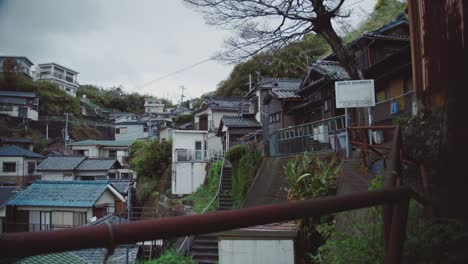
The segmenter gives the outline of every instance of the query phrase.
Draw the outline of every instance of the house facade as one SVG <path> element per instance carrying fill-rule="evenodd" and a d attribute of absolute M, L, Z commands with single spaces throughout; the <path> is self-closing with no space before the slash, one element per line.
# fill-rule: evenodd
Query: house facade
<path fill-rule="evenodd" d="M 71 96 L 76 97 L 76 93 L 79 86 L 77 79 L 78 72 L 70 69 L 61 65 L 54 63 L 44 63 L 37 66 L 37 79 L 51 82 L 58 85 L 60 89 L 64 91 Z"/>
<path fill-rule="evenodd" d="M 120 164 L 124 167 L 128 167 L 128 155 L 129 157 L 128 150 L 135 140 L 114 140 L 116 141 L 108 140 L 84 140 L 71 143 L 69 145 L 71 148 L 73 156 L 74 155 L 84 156 L 94 158 L 114 158 L 118 160 Z"/>
<path fill-rule="evenodd" d="M 235 145 L 240 143 L 240 139 L 244 136 L 262 129 L 261 125 L 255 118 L 254 114 L 245 114 L 242 116 L 223 116 L 220 123 L 218 130 L 218 136 L 220 136 L 222 141 L 224 151 L 227 152 L 229 148 Z"/>
<path fill-rule="evenodd" d="M 38 115 L 39 107 L 39 99 L 35 93 L 22 92 L 8 91 L 0 91 L 0 114 L 7 115 L 13 117 L 29 119 L 37 121 L 39 114 Z"/>
<path fill-rule="evenodd" d="M 184 195 L 193 193 L 203 184 L 207 171 L 207 166 L 209 159 L 207 152 L 207 142 L 208 132 L 206 131 L 188 130 L 174 130 L 172 133 L 172 193 L 178 195 Z"/>
<path fill-rule="evenodd" d="M 0 137 L 0 147 L 7 146 L 12 146 L 10 145 L 16 146 L 21 148 L 26 149 L 30 151 L 33 151 L 33 144 L 32 139 L 28 138 L 24 138 L 8 137 Z"/>
<path fill-rule="evenodd" d="M 194 130 L 207 131 L 207 138 L 208 152 L 216 154 L 224 151 L 221 139 L 217 136 L 217 132 L 220 123 L 223 116 L 231 115 L 236 116 L 238 115 L 242 105 L 243 99 L 239 97 L 226 98 L 222 97 L 205 97 L 198 110 L 194 114 Z"/>
<path fill-rule="evenodd" d="M 32 75 L 31 67 L 35 64 L 26 57 L 20 56 L 0 56 L 0 72 L 10 72 L 19 73 L 23 74 L 28 77 L 30 78 L 34 77 Z"/>
<path fill-rule="evenodd" d="M 0 175 L 0 185 L 10 185 L 25 186 L 37 178 L 34 174 L 37 164 L 45 158 L 44 156 L 22 148 L 15 146 L 5 146 L 0 148 L 0 164 L 1 168 Z"/>
<path fill-rule="evenodd" d="M 15 214 L 5 221 L 5 232 L 12 232 L 26 231 L 33 232 L 45 230 L 55 230 L 76 227 L 86 225 L 94 219 L 102 217 L 115 211 L 116 204 L 126 202 L 123 196 L 110 185 L 108 181 L 36 181 L 9 201 L 6 205 L 13 208 Z"/>
<path fill-rule="evenodd" d="M 149 136 L 149 129 L 147 123 L 147 122 L 136 120 L 131 120 L 133 121 L 116 122 L 115 125 L 115 140 L 118 141 L 128 141 L 146 138 Z"/>
<path fill-rule="evenodd" d="M 160 113 L 164 112 L 165 105 L 162 101 L 151 97 L 148 97 L 144 99 L 145 101 L 144 105 L 145 111 L 145 113 L 151 113 L 149 114 L 156 113 Z"/>
<path fill-rule="evenodd" d="M 7 213 L 9 217 L 9 215 L 12 214 L 12 210 L 8 207 L 7 208 L 7 203 L 13 198 L 20 192 L 20 188 L 17 186 L 0 186 L 0 234 L 3 233 L 4 227 L 3 227 L 5 219 L 7 218 Z"/>

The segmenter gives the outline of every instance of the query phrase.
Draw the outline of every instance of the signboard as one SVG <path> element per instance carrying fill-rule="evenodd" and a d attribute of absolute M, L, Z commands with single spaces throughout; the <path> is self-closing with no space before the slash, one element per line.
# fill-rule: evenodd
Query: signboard
<path fill-rule="evenodd" d="M 374 80 L 354 80 L 350 81 L 335 81 L 336 108 L 347 108 L 364 107 L 368 107 L 375 106 L 375 99 Z"/>

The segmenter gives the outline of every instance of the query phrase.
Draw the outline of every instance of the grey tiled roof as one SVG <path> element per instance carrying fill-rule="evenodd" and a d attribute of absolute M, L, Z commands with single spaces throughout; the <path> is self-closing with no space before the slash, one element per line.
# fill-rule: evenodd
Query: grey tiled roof
<path fill-rule="evenodd" d="M 18 157 L 37 158 L 45 158 L 43 155 L 24 149 L 17 146 L 11 145 L 9 146 L 0 147 L 0 157 Z"/>
<path fill-rule="evenodd" d="M 349 75 L 345 69 L 337 62 L 333 61 L 319 60 L 318 60 L 312 63 L 311 63 L 309 67 L 309 71 L 314 71 L 320 74 L 329 79 L 334 80 L 345 80 L 350 78 Z"/>
<path fill-rule="evenodd" d="M 28 138 L 21 138 L 5 137 L 0 137 L 0 142 L 7 143 L 32 143 L 32 139 Z"/>
<path fill-rule="evenodd" d="M 299 79 L 277 78 L 265 78 L 258 83 L 258 86 L 265 89 L 270 89 L 274 88 L 290 90 L 298 90 L 302 81 Z"/>
<path fill-rule="evenodd" d="M 209 107 L 212 109 L 217 110 L 238 110 L 240 104 L 242 100 L 242 98 L 232 97 L 205 97 L 204 99 L 204 103 Z"/>
<path fill-rule="evenodd" d="M 113 165 L 117 163 L 118 167 L 120 165 L 116 159 L 97 158 L 97 159 L 88 158 L 84 160 L 84 161 L 80 163 L 76 169 L 76 170 L 83 171 L 87 171 L 106 170 L 111 169 Z"/>
<path fill-rule="evenodd" d="M 300 97 L 295 91 L 291 90 L 286 90 L 274 88 L 275 89 L 272 89 L 271 93 L 275 98 L 282 99 L 300 98 Z"/>
<path fill-rule="evenodd" d="M 261 127 L 260 123 L 255 119 L 251 118 L 247 118 L 240 116 L 228 116 L 224 115 L 222 119 L 223 124 L 227 127 L 244 127 L 248 128 L 255 127 Z"/>
<path fill-rule="evenodd" d="M 62 171 L 73 170 L 82 162 L 87 158 L 83 156 L 50 156 L 42 162 L 40 164 L 37 168 L 38 171 L 45 170 L 60 170 Z"/>
<path fill-rule="evenodd" d="M 0 186 L 0 207 L 2 206 L 16 195 L 19 191 L 19 187 L 17 186 Z"/>
<path fill-rule="evenodd" d="M 90 146 L 94 145 L 107 146 L 129 146 L 135 141 L 133 140 L 123 140 L 119 141 L 111 140 L 82 140 L 84 141 L 80 141 L 74 142 L 68 145 L 75 146 Z"/>
<path fill-rule="evenodd" d="M 118 191 L 122 194 L 126 195 L 127 194 L 131 184 L 131 181 L 127 180 L 110 180 L 110 184 Z"/>

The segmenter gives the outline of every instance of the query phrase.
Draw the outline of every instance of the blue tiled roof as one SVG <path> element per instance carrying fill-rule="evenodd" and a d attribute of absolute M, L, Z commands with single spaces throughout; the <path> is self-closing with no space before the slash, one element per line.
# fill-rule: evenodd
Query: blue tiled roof
<path fill-rule="evenodd" d="M 108 181 L 106 180 L 97 180 L 93 181 L 36 181 L 26 189 L 20 193 L 14 198 L 8 202 L 8 205 L 15 206 L 35 206 L 58 207 L 92 207 L 107 189 Z"/>
<path fill-rule="evenodd" d="M 0 147 L 0 156 L 7 157 L 19 157 L 38 158 L 45 158 L 43 155 L 24 149 L 17 146 L 12 145 L 8 146 Z"/>

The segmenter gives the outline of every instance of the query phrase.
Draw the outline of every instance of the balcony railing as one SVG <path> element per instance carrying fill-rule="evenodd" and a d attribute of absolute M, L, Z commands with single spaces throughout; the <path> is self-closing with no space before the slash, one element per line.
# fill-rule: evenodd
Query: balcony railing
<path fill-rule="evenodd" d="M 334 149 L 338 149 L 339 143 L 338 133 L 345 132 L 345 115 L 296 126 L 278 130 L 270 136 L 270 155 L 273 156 L 289 155 L 307 152 L 315 152 L 328 151 Z"/>

